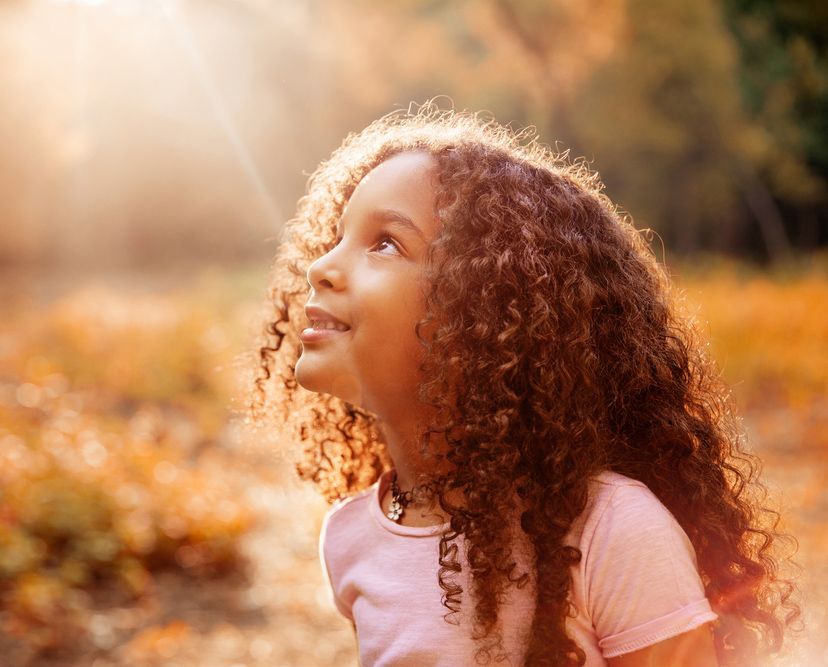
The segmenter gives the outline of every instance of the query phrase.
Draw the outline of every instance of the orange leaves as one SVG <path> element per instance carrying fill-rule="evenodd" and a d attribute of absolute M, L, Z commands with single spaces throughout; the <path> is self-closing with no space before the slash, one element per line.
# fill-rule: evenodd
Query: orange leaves
<path fill-rule="evenodd" d="M 153 626 L 140 632 L 118 651 L 124 659 L 125 664 L 159 664 L 175 656 L 182 644 L 190 637 L 190 626 L 181 620 L 175 620 L 163 626 Z"/>
<path fill-rule="evenodd" d="M 769 400 L 793 403 L 804 408 L 811 397 L 828 395 L 828 356 L 824 353 L 828 338 L 828 316 L 823 304 L 828 303 L 828 282 L 816 267 L 800 276 L 772 276 L 742 272 L 732 265 L 722 265 L 702 275 L 690 276 L 681 283 L 695 309 L 701 328 L 710 335 L 712 354 L 720 365 L 728 382 L 734 383 L 737 394 L 752 406 L 767 406 Z"/>
<path fill-rule="evenodd" d="M 96 391 L 99 400 L 174 401 L 191 393 L 218 408 L 228 389 L 229 379 L 213 370 L 232 361 L 228 334 L 206 309 L 158 295 L 126 295 L 101 286 L 90 286 L 61 298 L 44 311 L 20 313 L 13 324 L 20 327 L 17 334 L 6 332 L 8 355 L 1 355 L 8 369 L 19 381 L 16 392 L 23 400 L 19 404 L 37 407 L 40 398 L 55 392 L 68 382 L 76 389 Z M 48 382 L 54 387 L 51 393 L 43 386 Z M 26 336 L 19 335 L 25 328 Z"/>
<path fill-rule="evenodd" d="M 45 309 L 20 312 L 0 324 L 0 533 L 0 604 L 6 613 L 0 616 L 0 631 L 36 653 L 45 649 L 64 649 L 86 635 L 100 648 L 108 648 L 113 635 L 92 612 L 86 591 L 107 586 L 123 599 L 150 595 L 156 569 L 174 567 L 196 576 L 209 576 L 240 564 L 239 539 L 253 526 L 254 514 L 227 471 L 233 467 L 229 452 L 215 439 L 226 424 L 230 385 L 215 370 L 215 365 L 232 361 L 229 339 L 217 313 L 190 305 L 176 297 L 128 296 L 104 289 L 90 288 L 66 296 Z M 143 654 L 174 643 L 186 633 L 178 623 L 137 637 L 131 650 Z"/>

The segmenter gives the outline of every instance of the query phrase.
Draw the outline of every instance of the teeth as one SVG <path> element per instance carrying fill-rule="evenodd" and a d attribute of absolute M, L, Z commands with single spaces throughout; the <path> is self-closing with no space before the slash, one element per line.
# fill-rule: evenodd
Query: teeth
<path fill-rule="evenodd" d="M 329 321 L 311 321 L 312 328 L 317 329 L 335 329 L 341 331 L 346 331 L 350 328 L 347 325 L 336 323 Z"/>

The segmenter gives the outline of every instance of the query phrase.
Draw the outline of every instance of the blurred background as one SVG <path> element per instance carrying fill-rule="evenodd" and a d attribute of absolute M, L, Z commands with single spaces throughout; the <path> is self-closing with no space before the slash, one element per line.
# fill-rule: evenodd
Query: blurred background
<path fill-rule="evenodd" d="M 309 174 L 344 138 L 382 114 L 437 96 L 441 106 L 483 111 L 516 128 L 533 125 L 543 141 L 599 170 L 610 198 L 652 233 L 652 245 L 685 293 L 687 309 L 701 323 L 741 413 L 750 449 L 762 457 L 770 504 L 782 510 L 782 528 L 798 537 L 807 629 L 779 665 L 828 665 L 828 252 L 828 4 L 813 0 L 397 0 L 0 0 L 0 654 L 1 665 L 356 665 L 354 633 L 330 605 L 315 547 L 325 503 L 294 479 L 291 465 L 297 446 L 273 433 L 252 433 L 240 418 L 254 338 L 260 327 L 267 274 L 282 225 L 292 214 Z"/>

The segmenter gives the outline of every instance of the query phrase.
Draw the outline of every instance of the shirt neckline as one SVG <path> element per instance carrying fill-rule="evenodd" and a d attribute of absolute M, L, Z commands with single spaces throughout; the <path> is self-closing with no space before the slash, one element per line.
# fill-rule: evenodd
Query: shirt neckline
<path fill-rule="evenodd" d="M 381 500 L 390 485 L 392 475 L 395 470 L 389 469 L 382 474 L 374 488 L 370 504 L 370 512 L 379 525 L 386 530 L 394 534 L 411 537 L 430 537 L 437 536 L 448 531 L 450 527 L 449 522 L 427 526 L 405 526 L 389 519 L 382 510 Z"/>

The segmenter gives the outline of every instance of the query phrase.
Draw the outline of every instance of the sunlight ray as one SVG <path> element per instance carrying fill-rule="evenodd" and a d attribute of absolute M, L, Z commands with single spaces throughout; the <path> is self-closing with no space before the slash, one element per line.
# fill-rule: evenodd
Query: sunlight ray
<path fill-rule="evenodd" d="M 177 43 L 186 56 L 198 81 L 209 101 L 214 114 L 232 148 L 242 170 L 257 194 L 264 210 L 268 227 L 273 230 L 279 228 L 283 220 L 280 210 L 273 199 L 250 152 L 240 135 L 233 119 L 216 86 L 212 76 L 205 66 L 204 60 L 195 37 L 183 21 L 170 0 L 157 0 L 159 5 L 173 32 Z"/>

